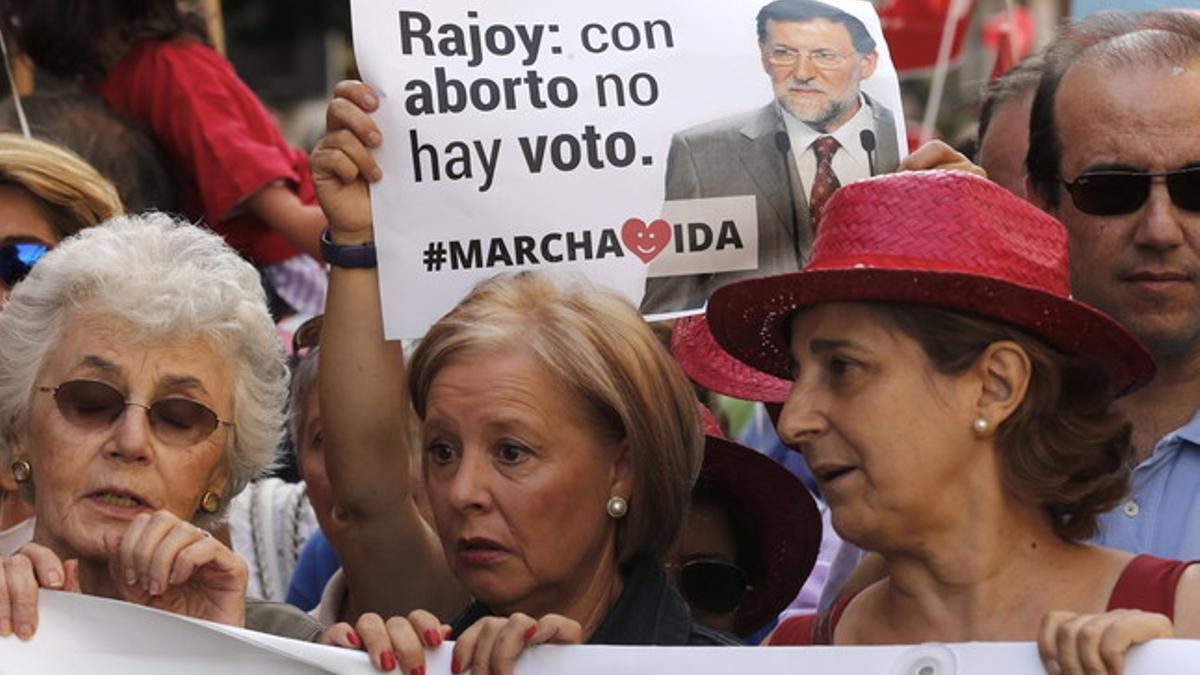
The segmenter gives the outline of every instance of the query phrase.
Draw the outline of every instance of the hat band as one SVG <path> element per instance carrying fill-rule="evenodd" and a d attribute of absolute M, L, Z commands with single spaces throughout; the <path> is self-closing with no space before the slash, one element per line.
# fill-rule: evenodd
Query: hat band
<path fill-rule="evenodd" d="M 1041 290 L 1065 299 L 1069 297 L 1069 281 L 1065 276 L 1046 266 L 1034 281 L 1022 281 L 1014 279 L 1000 270 L 989 270 L 976 266 L 969 267 L 955 262 L 918 257 L 872 253 L 865 254 L 814 257 L 804 271 L 822 271 L 866 269 L 921 273 L 931 272 L 964 274 Z"/>

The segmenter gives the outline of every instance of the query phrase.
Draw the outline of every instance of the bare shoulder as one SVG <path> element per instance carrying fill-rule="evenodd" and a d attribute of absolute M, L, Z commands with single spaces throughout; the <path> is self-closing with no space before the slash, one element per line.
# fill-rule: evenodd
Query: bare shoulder
<path fill-rule="evenodd" d="M 1176 589 L 1176 594 L 1174 624 L 1176 637 L 1192 639 L 1200 639 L 1200 564 L 1193 564 L 1188 567 L 1183 574 Z"/>

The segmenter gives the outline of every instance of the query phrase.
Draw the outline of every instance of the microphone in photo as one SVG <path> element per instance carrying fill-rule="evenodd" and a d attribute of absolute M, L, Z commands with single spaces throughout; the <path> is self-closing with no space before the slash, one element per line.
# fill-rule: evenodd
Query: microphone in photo
<path fill-rule="evenodd" d="M 776 147 L 782 156 L 785 166 L 788 190 L 788 201 L 790 206 L 791 224 L 790 222 L 793 238 L 793 246 L 798 265 L 801 259 L 794 186 L 792 178 L 793 170 L 793 163 L 791 157 L 791 143 L 787 131 L 776 131 L 774 138 Z"/>
<path fill-rule="evenodd" d="M 876 173 L 875 168 L 874 153 L 876 149 L 876 137 L 873 131 L 869 129 L 865 129 L 860 132 L 860 142 L 862 147 L 867 154 L 869 170 L 869 175 L 874 176 Z"/>

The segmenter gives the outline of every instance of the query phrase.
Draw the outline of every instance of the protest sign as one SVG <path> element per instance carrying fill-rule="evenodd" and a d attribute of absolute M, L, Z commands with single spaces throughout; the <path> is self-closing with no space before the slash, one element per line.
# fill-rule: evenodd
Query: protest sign
<path fill-rule="evenodd" d="M 869 59 L 856 51 L 847 28 L 832 27 L 841 50 L 798 36 L 772 35 L 761 50 L 755 20 L 763 0 L 700 0 L 648 3 L 638 0 L 583 4 L 532 0 L 506 0 L 484 4 L 454 0 L 420 0 L 400 5 L 384 0 L 352 1 L 355 49 L 363 79 L 379 92 L 382 103 L 374 118 L 385 138 L 376 156 L 386 177 L 371 190 L 387 336 L 418 337 L 478 281 L 501 272 L 543 268 L 584 275 L 640 301 L 646 276 L 672 280 L 647 313 L 700 308 L 715 282 L 734 276 L 796 269 L 811 237 L 808 202 L 816 166 L 805 125 L 775 102 L 777 91 L 797 109 L 823 111 L 832 98 L 855 117 L 836 134 L 847 135 L 831 160 L 841 182 L 894 168 L 904 149 L 898 85 L 874 10 L 867 2 L 834 0 L 862 25 L 875 49 Z M 754 121 L 752 142 L 741 152 L 696 140 L 685 157 L 686 131 L 701 125 L 729 126 L 737 115 Z"/>
<path fill-rule="evenodd" d="M 120 672 L 124 675 L 170 675 L 334 673 L 341 675 L 366 675 L 377 672 L 364 652 L 306 643 L 187 618 L 123 602 L 70 593 L 42 591 L 39 596 L 40 626 L 32 641 L 24 642 L 14 637 L 0 638 L 0 675 L 58 675 L 62 673 Z M 690 673 L 696 675 L 724 675 L 730 672 L 751 672 L 761 675 L 816 675 L 854 673 L 864 675 L 1041 675 L 1044 671 L 1033 643 L 969 643 L 866 647 L 766 647 L 760 648 L 573 646 L 544 646 L 527 650 L 516 663 L 517 675 L 611 675 L 615 673 Z M 1130 650 L 1125 670 L 1127 675 L 1158 675 L 1191 671 L 1200 655 L 1200 640 L 1159 640 Z M 426 652 L 426 673 L 444 675 L 450 672 L 452 642 Z"/>

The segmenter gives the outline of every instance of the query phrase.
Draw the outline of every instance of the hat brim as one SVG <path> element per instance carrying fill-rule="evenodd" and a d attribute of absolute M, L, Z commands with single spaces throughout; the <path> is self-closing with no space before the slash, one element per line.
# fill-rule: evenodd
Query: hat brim
<path fill-rule="evenodd" d="M 707 315 L 709 326 L 716 341 L 736 358 L 775 377 L 789 378 L 788 322 L 796 310 L 825 302 L 852 301 L 887 301 L 911 303 L 964 311 L 1012 325 L 1042 338 L 1062 352 L 1097 363 L 1109 371 L 1117 395 L 1134 390 L 1154 378 L 1155 362 L 1142 344 L 1114 320 L 1087 305 L 1033 288 L 978 275 L 955 272 L 857 267 L 846 269 L 817 269 L 739 281 L 717 289 L 709 300 Z"/>
<path fill-rule="evenodd" d="M 744 400 L 777 403 L 785 402 L 792 382 L 768 374 L 745 364 L 732 356 L 715 341 L 704 315 L 694 315 L 675 320 L 671 333 L 670 348 L 684 372 L 696 383 L 716 393 Z"/>
<path fill-rule="evenodd" d="M 821 543 L 822 521 L 814 499 L 802 482 L 783 466 L 763 454 L 731 441 L 707 434 L 705 456 L 701 476 L 734 500 L 755 530 L 758 552 L 763 564 L 764 577 L 756 581 L 739 608 L 735 630 L 740 635 L 747 635 L 767 624 L 786 608 L 797 595 L 814 567 Z"/>

